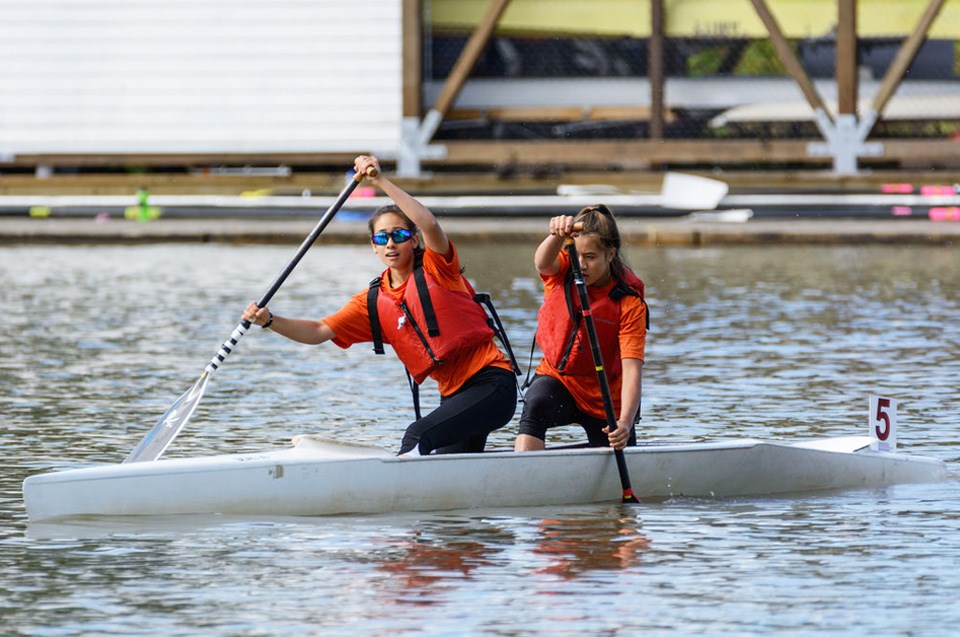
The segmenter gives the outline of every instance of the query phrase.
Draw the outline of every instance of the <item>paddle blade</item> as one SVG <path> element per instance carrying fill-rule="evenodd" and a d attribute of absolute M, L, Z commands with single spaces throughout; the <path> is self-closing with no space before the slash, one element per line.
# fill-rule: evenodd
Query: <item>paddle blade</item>
<path fill-rule="evenodd" d="M 623 491 L 622 499 L 621 503 L 626 504 L 639 504 L 640 500 L 637 498 L 632 489 L 627 489 Z"/>
<path fill-rule="evenodd" d="M 172 442 L 190 418 L 201 400 L 210 376 L 205 370 L 192 388 L 179 397 L 147 435 L 141 441 L 127 457 L 123 463 L 157 460 Z"/>

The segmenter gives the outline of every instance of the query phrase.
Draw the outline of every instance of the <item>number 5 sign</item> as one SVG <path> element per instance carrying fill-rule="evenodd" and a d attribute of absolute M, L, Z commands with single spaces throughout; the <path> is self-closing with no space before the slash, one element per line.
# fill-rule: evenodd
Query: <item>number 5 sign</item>
<path fill-rule="evenodd" d="M 874 395 L 870 395 L 869 402 L 869 433 L 871 440 L 871 448 L 875 450 L 892 452 L 896 451 L 896 436 L 897 400 Z"/>

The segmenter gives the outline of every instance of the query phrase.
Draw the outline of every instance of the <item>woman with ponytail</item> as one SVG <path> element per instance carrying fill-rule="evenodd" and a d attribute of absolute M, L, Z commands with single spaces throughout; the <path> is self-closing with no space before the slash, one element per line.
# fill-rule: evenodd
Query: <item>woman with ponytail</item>
<path fill-rule="evenodd" d="M 589 446 L 610 446 L 618 450 L 636 443 L 635 425 L 639 420 L 645 343 L 648 320 L 643 283 L 631 270 L 622 256 L 619 229 L 611 211 L 604 204 L 585 207 L 575 216 L 555 216 L 549 222 L 549 233 L 536 250 L 534 262 L 544 284 L 544 302 L 539 311 L 536 340 L 543 354 L 526 394 L 515 446 L 516 451 L 543 450 L 547 429 L 577 423 L 585 430 Z M 600 387 L 580 306 L 574 286 L 571 264 L 563 245 L 568 235 L 574 238 L 616 415 L 617 427 L 612 431 L 608 428 Z"/>

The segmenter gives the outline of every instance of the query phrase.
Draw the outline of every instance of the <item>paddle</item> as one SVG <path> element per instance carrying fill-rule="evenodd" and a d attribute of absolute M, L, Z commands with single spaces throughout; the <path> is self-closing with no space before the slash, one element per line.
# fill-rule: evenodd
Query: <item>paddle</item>
<path fill-rule="evenodd" d="M 607 424 L 611 432 L 617 428 L 616 418 L 610 388 L 604 368 L 599 342 L 594 321 L 592 316 L 588 294 L 580 265 L 575 240 L 569 234 L 563 242 L 569 256 L 586 329 L 601 391 Z M 640 503 L 633 491 L 624 455 L 622 450 L 615 449 L 614 453 L 622 489 L 622 503 Z M 574 227 L 575 232 L 582 230 L 582 224 L 577 223 Z"/>
<path fill-rule="evenodd" d="M 212 376 L 251 326 L 250 321 L 242 320 L 210 361 L 193 387 L 179 397 L 152 429 L 131 452 L 123 462 L 155 461 L 160 457 L 189 420 L 197 407 Z M 362 180 L 364 174 L 356 174 L 341 192 L 300 246 L 296 253 L 257 304 L 260 308 L 266 306 L 312 245 Z M 371 168 L 366 172 L 370 177 L 376 174 L 375 169 Z"/>

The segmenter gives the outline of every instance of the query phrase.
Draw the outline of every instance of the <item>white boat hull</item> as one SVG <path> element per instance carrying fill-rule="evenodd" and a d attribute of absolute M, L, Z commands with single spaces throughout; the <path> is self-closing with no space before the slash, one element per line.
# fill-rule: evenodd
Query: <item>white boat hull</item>
<path fill-rule="evenodd" d="M 293 448 L 266 452 L 105 465 L 28 476 L 23 485 L 24 500 L 30 521 L 85 516 L 200 514 L 281 515 L 321 515 L 463 509 L 485 507 L 567 505 L 618 500 L 621 490 L 612 450 L 601 448 L 562 449 L 528 453 L 499 452 L 400 458 L 379 449 L 335 444 L 300 436 Z M 847 437 L 792 444 L 745 439 L 713 442 L 642 445 L 625 451 L 633 488 L 638 498 L 757 496 L 940 481 L 948 476 L 944 463 L 937 459 L 869 450 L 869 437 Z"/>

